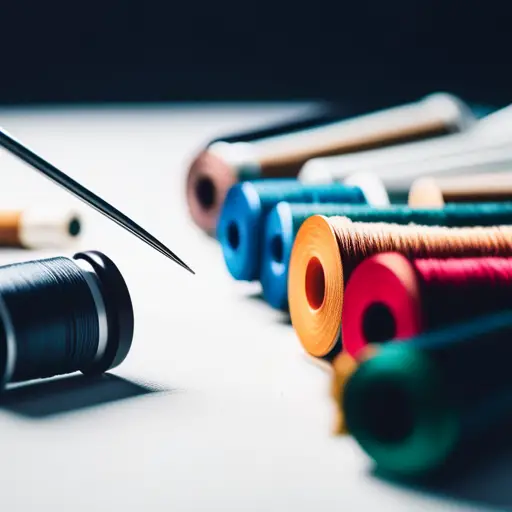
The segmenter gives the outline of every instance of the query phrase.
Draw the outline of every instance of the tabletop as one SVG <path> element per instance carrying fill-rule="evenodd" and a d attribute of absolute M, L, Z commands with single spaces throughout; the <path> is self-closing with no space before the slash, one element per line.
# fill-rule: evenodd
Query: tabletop
<path fill-rule="evenodd" d="M 0 152 L 0 204 L 4 207 L 49 203 L 76 208 L 83 216 L 84 231 L 76 246 L 44 251 L 0 250 L 0 264 L 93 249 L 102 251 L 118 265 L 128 284 L 135 312 L 135 333 L 131 351 L 122 365 L 92 382 L 77 375 L 32 384 L 11 392 L 0 409 L 0 481 L 2 509 L 11 512 L 85 512 L 109 510 L 180 511 L 274 511 L 345 510 L 349 511 L 512 510 L 512 492 L 506 467 L 492 467 L 458 483 L 437 487 L 413 487 L 392 482 L 379 475 L 352 438 L 333 435 L 334 409 L 329 396 L 330 374 L 306 357 L 287 318 L 261 301 L 259 284 L 233 281 L 225 267 L 219 245 L 195 226 L 188 214 L 184 193 L 187 164 L 209 138 L 285 119 L 308 108 L 307 104 L 164 105 L 154 106 L 0 108 L 0 126 L 137 221 L 165 243 L 197 272 L 194 277 L 8 154 Z"/>

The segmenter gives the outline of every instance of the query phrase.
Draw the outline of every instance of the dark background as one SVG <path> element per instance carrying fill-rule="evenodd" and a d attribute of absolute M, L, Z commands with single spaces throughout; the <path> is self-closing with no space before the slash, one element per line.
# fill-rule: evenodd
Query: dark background
<path fill-rule="evenodd" d="M 510 103 L 512 96 L 512 76 L 510 65 L 512 2 L 469 0 L 368 0 L 328 2 L 324 0 L 285 2 L 261 0 L 257 2 L 231 1 L 217 2 L 169 1 L 165 2 L 107 1 L 100 2 L 0 0 L 0 33 L 2 53 L 0 89 L 0 103 L 170 101 L 320 99 L 378 106 L 414 99 L 433 90 L 446 90 L 459 95 L 468 101 L 499 106 Z"/>

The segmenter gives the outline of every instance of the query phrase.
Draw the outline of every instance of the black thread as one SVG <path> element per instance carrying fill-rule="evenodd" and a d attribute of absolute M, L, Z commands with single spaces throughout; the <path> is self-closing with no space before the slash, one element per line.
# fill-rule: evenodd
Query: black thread
<path fill-rule="evenodd" d="M 99 334 L 99 324 L 97 310 L 91 291 L 82 271 L 73 260 L 62 257 L 13 264 L 0 268 L 0 294 L 13 326 L 16 348 L 15 364 L 11 382 L 41 378 L 78 371 L 87 366 L 94 360 L 98 348 Z M 8 334 L 4 328 L 4 337 Z"/>

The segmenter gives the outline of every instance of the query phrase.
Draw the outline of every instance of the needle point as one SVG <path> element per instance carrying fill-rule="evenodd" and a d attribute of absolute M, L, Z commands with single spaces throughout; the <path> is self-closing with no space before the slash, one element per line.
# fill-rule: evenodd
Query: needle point
<path fill-rule="evenodd" d="M 0 127 L 0 147 L 4 148 L 40 172 L 52 181 L 64 188 L 69 192 L 119 225 L 140 239 L 190 272 L 195 275 L 195 272 L 171 251 L 144 229 L 128 217 L 106 201 L 89 190 L 58 169 L 15 139 Z"/>

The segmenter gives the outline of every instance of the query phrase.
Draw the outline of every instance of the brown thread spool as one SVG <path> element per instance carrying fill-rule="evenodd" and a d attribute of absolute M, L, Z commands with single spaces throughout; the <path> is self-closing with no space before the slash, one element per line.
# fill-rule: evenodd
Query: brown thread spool
<path fill-rule="evenodd" d="M 81 230 L 81 222 L 79 216 L 73 211 L 44 208 L 31 208 L 20 210 L 0 210 L 0 247 L 17 247 L 31 249 L 54 247 L 60 247 L 68 244 L 78 237 Z"/>
<path fill-rule="evenodd" d="M 347 352 L 343 351 L 334 358 L 331 362 L 307 355 L 308 361 L 318 367 L 325 372 L 330 373 L 330 396 L 334 402 L 335 408 L 335 419 L 333 429 L 333 435 L 343 435 L 348 433 L 346 426 L 342 407 L 340 405 L 342 400 L 344 385 L 357 368 L 362 360 L 363 356 L 366 352 L 371 350 L 372 346 L 369 345 L 357 355 L 357 359 L 353 357 Z"/>
<path fill-rule="evenodd" d="M 425 177 L 415 180 L 410 187 L 408 198 L 408 205 L 414 207 L 421 207 L 442 208 L 444 204 L 453 202 L 466 203 L 512 201 L 512 172 L 504 172 L 455 177 Z"/>
<path fill-rule="evenodd" d="M 358 367 L 358 361 L 345 351 L 342 351 L 333 361 L 332 366 L 331 393 L 330 393 L 335 405 L 335 411 L 334 434 L 341 435 L 348 433 L 344 417 L 344 412 L 340 405 L 342 402 L 342 398 L 345 385 L 348 379 Z"/>
<path fill-rule="evenodd" d="M 338 435 L 344 435 L 349 433 L 345 420 L 345 417 L 342 405 L 343 401 L 343 396 L 345 385 L 349 378 L 363 361 L 370 358 L 378 351 L 378 347 L 369 344 L 354 357 L 344 350 L 339 353 L 332 361 L 331 398 L 333 399 L 335 407 L 335 414 L 334 433 Z"/>
<path fill-rule="evenodd" d="M 364 115 L 314 128 L 298 131 L 293 133 L 266 138 L 249 143 L 245 142 L 230 143 L 219 141 L 207 147 L 191 164 L 187 180 L 187 199 L 190 212 L 196 224 L 211 234 L 215 231 L 218 216 L 226 194 L 230 187 L 241 179 L 292 177 L 296 176 L 305 162 L 312 158 L 352 152 L 410 141 L 465 130 L 475 122 L 475 118 L 468 107 L 455 96 L 439 93 L 430 95 L 417 102 Z"/>
<path fill-rule="evenodd" d="M 344 287 L 357 265 L 370 255 L 385 252 L 398 252 L 412 258 L 445 257 L 512 256 L 512 226 L 453 228 L 430 226 L 401 225 L 381 223 L 353 223 L 345 217 L 327 217 L 316 215 L 306 220 L 298 231 L 291 254 L 289 269 L 288 294 L 291 320 L 300 341 L 306 351 L 316 357 L 333 357 L 341 348 L 340 342 Z"/>

